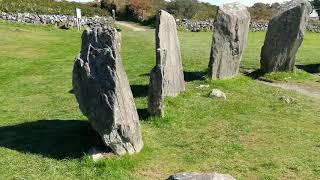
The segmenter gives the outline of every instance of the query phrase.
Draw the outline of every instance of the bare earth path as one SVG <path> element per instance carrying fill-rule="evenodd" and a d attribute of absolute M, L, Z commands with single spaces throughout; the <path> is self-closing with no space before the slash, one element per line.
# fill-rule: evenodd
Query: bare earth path
<path fill-rule="evenodd" d="M 130 22 L 124 21 L 116 21 L 116 25 L 118 25 L 126 27 L 134 31 L 146 31 L 147 29 L 146 27 L 138 25 L 138 24 Z"/>
<path fill-rule="evenodd" d="M 282 89 L 295 91 L 306 96 L 308 96 L 314 98 L 320 99 L 320 89 L 315 88 L 300 84 L 296 84 L 282 83 L 272 83 L 258 80 L 257 82 L 268 85 L 274 87 L 282 88 Z"/>

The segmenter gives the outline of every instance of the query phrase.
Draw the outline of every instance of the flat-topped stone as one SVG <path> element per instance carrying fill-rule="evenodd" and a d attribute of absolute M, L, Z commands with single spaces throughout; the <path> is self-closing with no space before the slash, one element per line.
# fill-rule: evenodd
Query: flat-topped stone
<path fill-rule="evenodd" d="M 251 18 L 250 14 L 245 6 L 239 3 L 228 3 L 220 6 L 214 24 L 214 30 L 211 50 L 210 59 L 208 67 L 209 78 L 214 79 L 226 79 L 234 77 L 238 74 L 241 60 L 242 54 L 246 46 L 250 23 Z"/>

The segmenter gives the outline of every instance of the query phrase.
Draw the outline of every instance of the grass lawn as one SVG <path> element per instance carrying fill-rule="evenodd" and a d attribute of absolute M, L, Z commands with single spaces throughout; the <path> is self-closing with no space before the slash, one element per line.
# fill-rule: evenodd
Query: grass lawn
<path fill-rule="evenodd" d="M 231 80 L 213 81 L 202 79 L 207 66 L 212 33 L 201 33 L 179 32 L 187 84 L 186 91 L 176 98 L 165 98 L 166 118 L 146 118 L 148 74 L 155 62 L 154 43 L 154 31 L 135 32 L 122 28 L 122 57 L 135 98 L 141 121 L 143 138 L 145 145 L 143 151 L 136 155 L 120 157 L 112 155 L 104 160 L 93 162 L 85 153 L 94 142 L 95 137 L 85 117 L 80 113 L 74 95 L 69 93 L 71 89 L 71 74 L 74 58 L 80 50 L 80 33 L 74 30 L 64 31 L 51 27 L 15 24 L 0 22 L 0 179 L 163 179 L 178 172 L 192 171 L 228 173 L 239 179 L 320 179 L 320 101 L 289 91 L 263 85 L 248 77 L 241 75 Z M 308 33 L 296 59 L 301 64 L 311 64 L 320 63 L 320 34 Z M 241 70 L 259 67 L 259 56 L 265 33 L 250 33 L 248 47 L 243 57 Z M 308 84 L 318 84 L 319 77 L 312 76 L 298 69 L 295 73 L 273 74 L 270 78 L 289 76 L 290 80 Z M 218 88 L 227 94 L 227 101 L 207 98 L 211 88 Z M 285 104 L 278 98 L 288 94 L 296 99 L 295 103 Z M 200 84 L 209 84 L 210 88 L 198 89 Z"/>

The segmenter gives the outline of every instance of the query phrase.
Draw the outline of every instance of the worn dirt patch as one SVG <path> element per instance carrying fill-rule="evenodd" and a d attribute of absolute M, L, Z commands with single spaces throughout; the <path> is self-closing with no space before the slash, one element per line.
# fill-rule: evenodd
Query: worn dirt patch
<path fill-rule="evenodd" d="M 264 81 L 257 80 L 257 82 L 270 86 L 275 87 L 281 88 L 282 89 L 295 91 L 299 93 L 309 97 L 316 98 L 320 99 L 320 89 L 319 89 L 312 87 L 301 84 L 285 83 L 272 83 Z"/>
<path fill-rule="evenodd" d="M 118 25 L 126 27 L 134 31 L 145 31 L 148 30 L 144 27 L 139 25 L 124 21 L 116 21 L 116 25 Z"/>

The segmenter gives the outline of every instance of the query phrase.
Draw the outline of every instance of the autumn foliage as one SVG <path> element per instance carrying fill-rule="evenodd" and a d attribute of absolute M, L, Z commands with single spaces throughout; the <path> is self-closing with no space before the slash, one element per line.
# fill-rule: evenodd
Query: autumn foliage
<path fill-rule="evenodd" d="M 144 18 L 150 14 L 150 9 L 151 11 L 154 3 L 154 0 L 129 0 L 128 7 L 128 9 L 132 14 L 140 19 L 146 19 Z"/>

